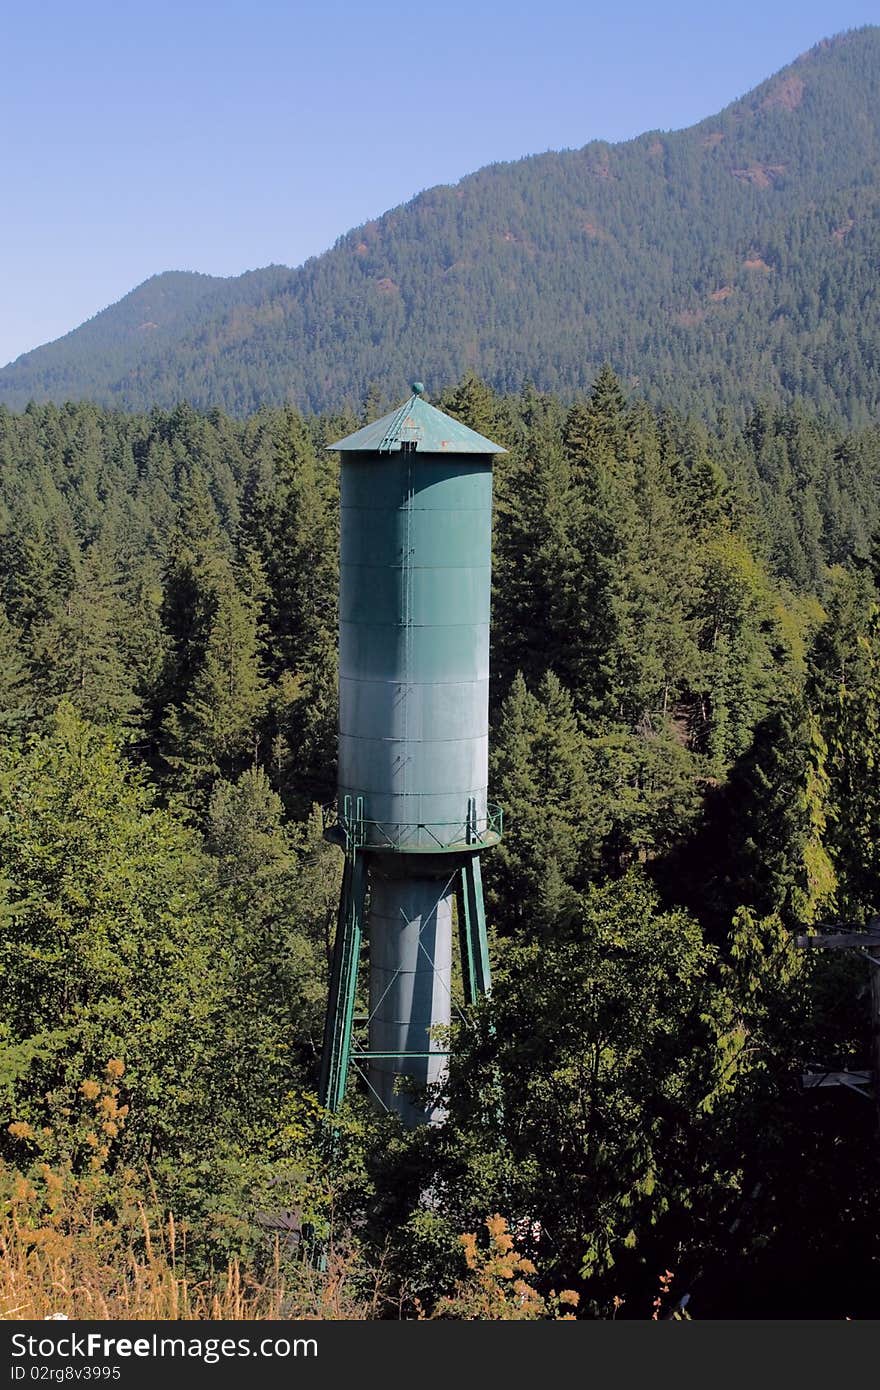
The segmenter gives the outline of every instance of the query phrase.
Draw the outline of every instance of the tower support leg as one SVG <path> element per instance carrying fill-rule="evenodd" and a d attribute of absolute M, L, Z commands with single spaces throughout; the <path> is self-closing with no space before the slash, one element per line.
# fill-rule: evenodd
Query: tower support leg
<path fill-rule="evenodd" d="M 452 908 L 459 872 L 451 865 L 443 877 L 416 875 L 398 876 L 386 869 L 371 874 L 369 922 L 370 998 L 369 1051 L 355 1053 L 356 1060 L 368 1060 L 368 1083 L 381 1108 L 398 1115 L 408 1127 L 424 1123 L 440 1124 L 444 1113 L 431 1097 L 431 1088 L 445 1079 L 448 1063 L 448 1044 L 439 1042 L 434 1029 L 448 1030 L 451 1020 Z M 397 1083 L 404 1076 L 417 1090 L 415 1095 L 409 1086 L 399 1089 Z"/>
<path fill-rule="evenodd" d="M 460 869 L 460 879 L 457 891 L 460 943 L 465 999 L 468 1005 L 474 1004 L 482 996 L 490 993 L 491 981 L 483 889 L 479 854 L 472 854 Z"/>
<path fill-rule="evenodd" d="M 353 1021 L 366 896 L 367 864 L 363 855 L 353 849 L 346 855 L 324 1033 L 319 1089 L 319 1099 L 322 1106 L 334 1114 L 339 1110 L 344 1099 L 350 1062 Z"/>

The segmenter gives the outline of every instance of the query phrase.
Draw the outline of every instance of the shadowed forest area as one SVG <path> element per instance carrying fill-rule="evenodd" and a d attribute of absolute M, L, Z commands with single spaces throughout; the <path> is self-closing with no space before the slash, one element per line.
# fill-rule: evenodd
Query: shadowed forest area
<path fill-rule="evenodd" d="M 757 404 L 741 424 L 722 410 L 714 427 L 627 395 L 608 366 L 574 405 L 530 387 L 500 396 L 469 374 L 436 403 L 510 451 L 496 462 L 490 795 L 504 807 L 505 839 L 484 861 L 494 979 L 491 1002 L 457 1013 L 444 1125 L 405 1131 L 352 1083 L 333 1152 L 315 1094 L 342 854 L 322 838 L 335 785 L 338 462 L 324 446 L 382 412 L 378 395 L 362 411 L 310 416 L 268 407 L 242 419 L 186 406 L 129 416 L 85 404 L 0 407 L 0 1262 L 0 1316 L 448 1317 L 669 1317 L 684 1294 L 691 1317 L 875 1317 L 880 1287 L 876 1108 L 849 1090 L 803 1091 L 804 1071 L 869 1067 L 871 1036 L 865 964 L 847 955 L 795 950 L 794 935 L 824 921 L 864 924 L 880 909 L 880 546 L 880 428 L 848 428 L 804 405 Z M 303 1227 L 330 1250 L 323 1272 L 302 1258 Z"/>

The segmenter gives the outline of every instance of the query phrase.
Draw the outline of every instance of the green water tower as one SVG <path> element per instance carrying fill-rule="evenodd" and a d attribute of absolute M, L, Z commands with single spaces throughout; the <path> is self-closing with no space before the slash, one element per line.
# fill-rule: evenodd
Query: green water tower
<path fill-rule="evenodd" d="M 323 1048 L 320 1090 L 322 1103 L 332 1111 L 341 1105 L 351 1064 L 363 1074 L 377 1102 L 411 1124 L 439 1119 L 437 1108 L 398 1091 L 398 1078 L 406 1076 L 419 1088 L 439 1081 L 445 1072 L 447 1053 L 436 1032 L 450 1024 L 453 904 L 457 909 L 465 998 L 473 1003 L 490 985 L 479 853 L 500 839 L 501 815 L 488 801 L 488 701 L 493 457 L 505 450 L 427 403 L 417 381 L 412 396 L 396 411 L 331 446 L 341 457 L 341 521 L 339 671 L 339 766 L 337 824 L 333 832 L 346 856 Z M 354 1042 L 354 1006 L 363 937 L 368 947 L 370 975 L 368 1044 Z"/>

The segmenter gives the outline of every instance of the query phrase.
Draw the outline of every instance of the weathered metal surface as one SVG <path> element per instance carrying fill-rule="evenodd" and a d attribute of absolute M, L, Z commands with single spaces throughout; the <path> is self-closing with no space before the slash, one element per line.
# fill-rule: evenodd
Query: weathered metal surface
<path fill-rule="evenodd" d="M 447 1062 L 446 1044 L 433 1030 L 449 1028 L 451 1018 L 452 907 L 458 874 L 454 869 L 445 879 L 429 878 L 390 879 L 374 873 L 371 878 L 371 903 L 369 919 L 370 961 L 369 1083 L 382 1106 L 399 1114 L 406 1124 L 437 1121 L 442 1117 L 435 1107 L 397 1089 L 398 1076 L 406 1076 L 417 1088 L 438 1082 L 445 1073 Z"/>
<path fill-rule="evenodd" d="M 489 641 L 492 481 L 490 456 L 452 457 L 408 452 L 369 454 L 342 453 L 340 620 L 339 798 L 363 796 L 365 820 L 371 828 L 367 844 L 383 848 L 392 838 L 399 849 L 425 850 L 451 840 L 450 827 L 465 824 L 469 802 L 475 803 L 478 831 L 487 830 Z"/>
<path fill-rule="evenodd" d="M 339 452 L 378 454 L 397 452 L 413 447 L 420 453 L 495 455 L 506 452 L 502 447 L 424 401 L 418 392 L 396 410 L 328 447 Z"/>
<path fill-rule="evenodd" d="M 344 1096 L 349 1061 L 364 1072 L 378 1102 L 410 1124 L 441 1119 L 435 1104 L 416 1101 L 397 1087 L 403 1075 L 422 1088 L 442 1080 L 448 1051 L 434 1030 L 449 1028 L 453 902 L 458 896 L 466 999 L 472 1003 L 489 988 L 489 967 L 478 851 L 501 838 L 501 813 L 487 801 L 492 457 L 503 449 L 422 401 L 417 382 L 414 396 L 396 411 L 332 446 L 341 454 L 340 671 L 338 822 L 331 832 L 345 846 L 347 867 L 325 1042 L 321 1095 L 329 1109 L 337 1110 Z M 366 883 L 353 870 L 369 874 L 369 1046 L 353 1040 L 360 916 Z"/>

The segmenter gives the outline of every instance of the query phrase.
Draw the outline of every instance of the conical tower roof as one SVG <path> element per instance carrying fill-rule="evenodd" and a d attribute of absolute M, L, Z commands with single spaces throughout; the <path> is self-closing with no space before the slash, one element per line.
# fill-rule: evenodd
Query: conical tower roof
<path fill-rule="evenodd" d="M 328 447 L 339 452 L 386 453 L 398 451 L 405 445 L 413 445 L 421 453 L 447 454 L 488 455 L 507 453 L 505 449 L 428 403 L 422 398 L 423 384 L 414 382 L 412 396 L 397 409 Z"/>

